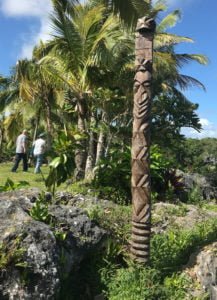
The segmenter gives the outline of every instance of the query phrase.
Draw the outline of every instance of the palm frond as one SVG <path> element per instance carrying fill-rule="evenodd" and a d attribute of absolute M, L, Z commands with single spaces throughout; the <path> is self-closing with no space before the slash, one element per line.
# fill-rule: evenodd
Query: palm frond
<path fill-rule="evenodd" d="M 13 102 L 18 100 L 19 96 L 19 89 L 7 89 L 5 90 L 0 92 L 0 111 L 2 111 L 6 108 Z"/>
<path fill-rule="evenodd" d="M 114 13 L 119 15 L 121 19 L 126 25 L 130 27 L 134 27 L 139 17 L 149 14 L 151 8 L 150 1 L 146 0 L 103 0 L 104 3 L 106 7 L 110 7 L 111 9 Z"/>
<path fill-rule="evenodd" d="M 163 32 L 159 33 L 157 33 L 155 37 L 154 43 L 154 47 L 155 49 L 159 49 L 165 47 L 171 46 L 184 42 L 191 42 L 192 44 L 193 40 L 191 38 L 187 37 L 179 36 L 174 34 Z"/>
<path fill-rule="evenodd" d="M 209 61 L 209 60 L 205 55 L 199 54 L 175 54 L 174 56 L 180 67 L 181 67 L 185 64 L 188 64 L 190 62 L 196 62 L 202 65 L 207 65 Z"/>
<path fill-rule="evenodd" d="M 176 77 L 175 80 L 174 80 L 177 85 L 183 90 L 185 90 L 189 88 L 189 87 L 193 87 L 196 86 L 204 90 L 205 91 L 206 89 L 204 85 L 198 80 L 190 76 L 179 74 L 180 75 Z"/>
<path fill-rule="evenodd" d="M 170 27 L 171 27 L 175 26 L 178 20 L 180 19 L 181 15 L 180 11 L 178 10 L 176 10 L 166 16 L 157 26 L 156 30 L 158 33 L 163 32 Z"/>

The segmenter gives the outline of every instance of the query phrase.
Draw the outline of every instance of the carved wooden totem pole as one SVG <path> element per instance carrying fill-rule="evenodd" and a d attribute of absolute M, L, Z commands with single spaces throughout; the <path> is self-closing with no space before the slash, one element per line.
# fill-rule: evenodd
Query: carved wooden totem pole
<path fill-rule="evenodd" d="M 135 52 L 135 64 L 136 72 L 134 82 L 134 99 L 133 118 L 132 155 L 132 176 L 131 180 L 133 209 L 132 222 L 131 253 L 134 260 L 143 263 L 147 263 L 149 259 L 149 251 L 151 222 L 151 200 L 150 177 L 150 156 L 149 152 L 150 144 L 150 120 L 151 102 L 152 98 L 151 94 L 152 72 L 153 48 L 153 43 L 155 28 L 156 27 L 155 22 L 152 18 L 145 17 L 138 20 L 136 31 Z"/>

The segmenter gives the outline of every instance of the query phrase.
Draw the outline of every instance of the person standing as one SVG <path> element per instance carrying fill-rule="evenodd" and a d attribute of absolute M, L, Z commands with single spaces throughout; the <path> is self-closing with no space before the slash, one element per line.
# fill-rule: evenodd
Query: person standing
<path fill-rule="evenodd" d="M 36 163 L 34 173 L 36 173 L 36 174 L 41 172 L 41 170 L 40 168 L 43 162 L 43 159 L 46 148 L 46 141 L 42 138 L 46 135 L 43 133 L 41 134 L 40 134 L 38 138 L 34 141 L 33 146 L 33 154 L 36 159 Z"/>
<path fill-rule="evenodd" d="M 28 142 L 28 134 L 27 130 L 23 130 L 23 132 L 17 137 L 16 144 L 16 152 L 14 165 L 11 170 L 12 172 L 16 172 L 17 169 L 21 160 L 23 160 L 23 171 L 26 172 L 28 171 L 28 162 L 27 158 Z"/>

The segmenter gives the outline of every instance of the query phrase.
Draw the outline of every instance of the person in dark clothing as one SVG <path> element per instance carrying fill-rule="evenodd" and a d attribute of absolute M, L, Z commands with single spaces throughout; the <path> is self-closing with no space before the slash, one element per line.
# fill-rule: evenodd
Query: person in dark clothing
<path fill-rule="evenodd" d="M 27 148 L 28 134 L 27 130 L 23 130 L 23 132 L 17 137 L 16 144 L 16 152 L 14 165 L 11 170 L 12 172 L 16 172 L 17 169 L 21 160 L 23 160 L 23 171 L 26 172 L 28 171 L 28 167 L 27 152 Z"/>

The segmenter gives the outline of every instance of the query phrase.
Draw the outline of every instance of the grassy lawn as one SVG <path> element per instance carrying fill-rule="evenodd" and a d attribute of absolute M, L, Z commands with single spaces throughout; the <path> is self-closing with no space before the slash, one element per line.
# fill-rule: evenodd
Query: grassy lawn
<path fill-rule="evenodd" d="M 46 190 L 44 182 L 41 174 L 34 174 L 34 167 L 30 167 L 28 171 L 29 172 L 23 172 L 22 169 L 22 162 L 20 163 L 19 168 L 18 168 L 16 173 L 11 172 L 11 167 L 12 169 L 13 162 L 8 162 L 10 163 L 0 163 L 0 185 L 4 185 L 8 177 L 9 178 L 15 183 L 17 183 L 20 181 L 26 181 L 28 182 L 30 186 L 28 187 L 37 187 Z M 41 169 L 45 178 L 48 174 L 49 170 L 48 166 L 41 166 L 43 167 Z"/>
<path fill-rule="evenodd" d="M 0 186 L 4 186 L 8 178 L 12 180 L 15 184 L 19 183 L 19 181 L 26 181 L 30 184 L 28 185 L 30 186 L 20 187 L 26 189 L 35 187 L 39 188 L 44 191 L 46 191 L 47 190 L 42 176 L 41 174 L 34 174 L 34 168 L 33 166 L 28 169 L 28 172 L 23 172 L 22 169 L 22 162 L 20 163 L 19 168 L 18 168 L 16 173 L 11 172 L 11 169 L 13 165 L 13 162 L 9 162 L 5 163 L 0 163 Z M 64 183 L 57 187 L 56 186 L 56 191 L 66 191 L 75 194 L 80 193 L 84 193 L 85 195 L 90 187 L 90 186 L 86 184 L 86 183 L 82 181 L 83 182 L 72 183 L 74 184 L 68 184 Z M 49 172 L 49 167 L 45 165 L 44 164 L 41 168 L 44 177 L 46 178 Z"/>

